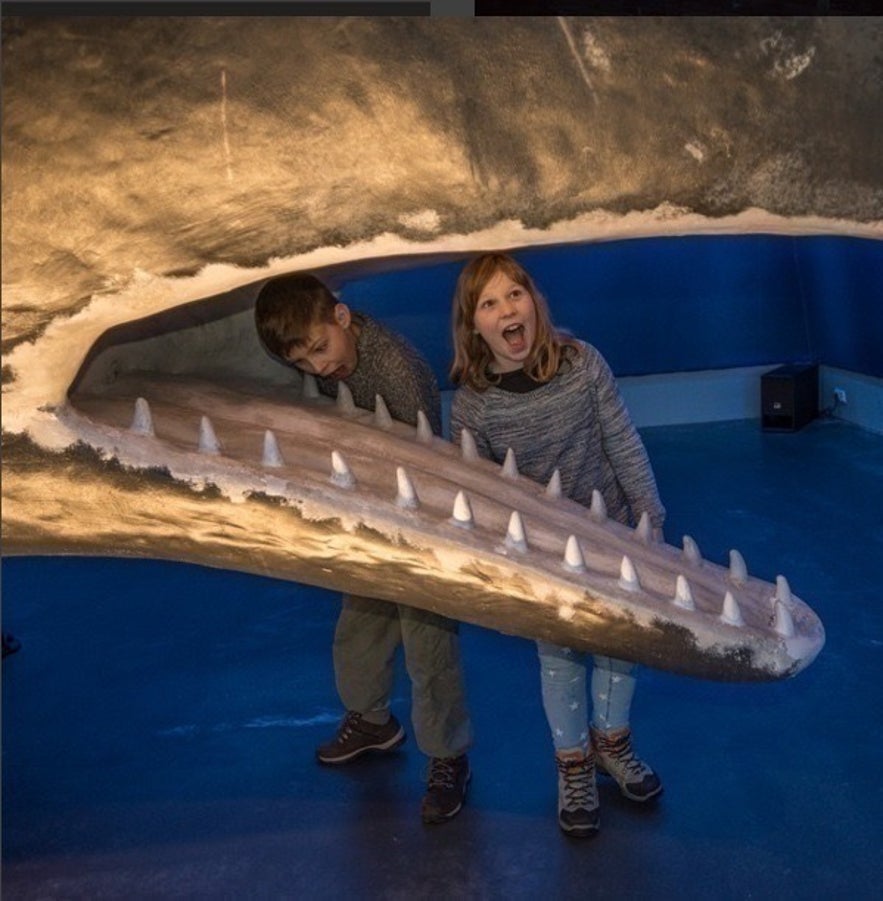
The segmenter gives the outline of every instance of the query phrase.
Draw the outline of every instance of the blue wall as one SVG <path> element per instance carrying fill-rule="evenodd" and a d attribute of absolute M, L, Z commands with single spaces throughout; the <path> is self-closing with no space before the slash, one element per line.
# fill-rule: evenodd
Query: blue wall
<path fill-rule="evenodd" d="M 859 238 L 749 235 L 650 238 L 591 244 L 534 248 L 516 253 L 546 294 L 556 323 L 599 347 L 617 376 L 627 376 L 810 361 L 879 377 L 883 376 L 883 242 Z M 341 298 L 352 306 L 378 317 L 406 336 L 426 354 L 446 389 L 451 350 L 449 319 L 451 298 L 462 261 L 376 275 L 347 283 Z"/>
<path fill-rule="evenodd" d="M 815 238 L 794 242 L 799 278 L 805 283 L 808 300 L 807 328 L 815 344 L 812 348 L 820 363 L 877 377 L 883 376 L 883 242 L 852 239 Z"/>

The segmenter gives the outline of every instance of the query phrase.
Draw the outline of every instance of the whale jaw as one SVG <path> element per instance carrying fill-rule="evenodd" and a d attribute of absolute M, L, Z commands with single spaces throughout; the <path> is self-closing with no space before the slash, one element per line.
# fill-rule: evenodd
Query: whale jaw
<path fill-rule="evenodd" d="M 551 642 L 704 679 L 764 682 L 792 676 L 810 664 L 825 642 L 820 620 L 781 577 L 775 585 L 752 577 L 737 551 L 729 569 L 704 560 L 691 538 L 682 548 L 651 542 L 641 524 L 633 530 L 603 517 L 518 474 L 513 460 L 501 466 L 469 454 L 439 437 L 388 418 L 381 400 L 379 413 L 333 403 L 304 386 L 272 389 L 240 380 L 226 385 L 187 377 L 141 373 L 124 376 L 100 392 L 79 395 L 56 414 L 84 443 L 64 454 L 47 454 L 53 477 L 37 509 L 4 492 L 4 527 L 11 539 L 4 553 L 73 553 L 157 557 L 245 571 L 403 603 L 505 633 Z M 77 509 L 77 522 L 60 529 L 57 516 L 62 498 Z M 24 490 L 25 471 L 12 476 Z"/>

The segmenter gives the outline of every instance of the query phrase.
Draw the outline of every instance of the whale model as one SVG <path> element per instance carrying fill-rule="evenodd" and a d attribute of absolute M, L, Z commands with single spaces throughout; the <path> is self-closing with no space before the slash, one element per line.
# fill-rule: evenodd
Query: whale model
<path fill-rule="evenodd" d="M 516 635 L 542 637 L 709 679 L 774 679 L 796 674 L 817 655 L 825 639 L 822 624 L 782 577 L 772 583 L 755 578 L 737 552 L 723 565 L 704 559 L 692 540 L 679 547 L 647 542 L 644 528 L 630 531 L 520 476 L 513 459 L 501 468 L 377 412 L 339 408 L 262 356 L 250 323 L 255 284 L 280 272 L 306 269 L 345 279 L 413 257 L 460 259 L 476 251 L 691 234 L 839 235 L 879 240 L 883 234 L 883 192 L 875 140 L 881 24 L 866 19 L 733 17 L 719 20 L 540 17 L 491 19 L 3 16 L 2 554 L 108 554 L 186 561 L 389 598 Z M 515 50 L 518 66 L 488 65 L 488 46 Z"/>

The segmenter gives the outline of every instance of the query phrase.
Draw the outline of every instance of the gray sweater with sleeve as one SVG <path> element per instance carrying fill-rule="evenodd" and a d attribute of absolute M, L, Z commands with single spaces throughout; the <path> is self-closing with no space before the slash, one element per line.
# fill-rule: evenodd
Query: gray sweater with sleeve
<path fill-rule="evenodd" d="M 435 434 L 441 434 L 441 408 L 438 384 L 428 363 L 407 340 L 370 317 L 359 313 L 353 313 L 353 318 L 362 327 L 357 342 L 358 363 L 355 370 L 345 382 L 357 407 L 374 411 L 376 394 L 382 395 L 392 418 L 416 426 L 418 410 L 423 410 Z M 337 382 L 332 379 L 317 379 L 321 393 L 333 397 L 337 396 Z"/>
<path fill-rule="evenodd" d="M 665 515 L 646 450 L 631 420 L 612 373 L 602 355 L 591 345 L 580 342 L 579 352 L 564 360 L 556 376 L 528 393 L 515 393 L 493 386 L 481 392 L 463 385 L 454 394 L 451 415 L 452 441 L 459 443 L 463 427 L 471 430 L 481 455 L 502 464 L 508 448 L 512 447 L 520 473 L 545 485 L 558 468 L 564 495 L 582 504 L 590 505 L 593 488 L 597 488 L 604 499 L 610 517 L 633 526 L 646 510 L 654 527 L 662 528 Z"/>

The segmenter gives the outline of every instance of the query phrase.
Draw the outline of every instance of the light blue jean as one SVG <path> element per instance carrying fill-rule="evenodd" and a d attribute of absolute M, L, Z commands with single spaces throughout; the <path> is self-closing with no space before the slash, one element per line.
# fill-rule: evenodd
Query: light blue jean
<path fill-rule="evenodd" d="M 598 730 L 606 732 L 629 726 L 630 709 L 636 682 L 635 676 L 636 664 L 600 655 L 591 655 L 537 640 L 540 667 L 543 705 L 552 735 L 553 744 L 556 751 L 579 748 L 587 752 L 589 741 L 588 724 Z M 588 709 L 587 677 L 590 662 L 592 709 Z"/>

